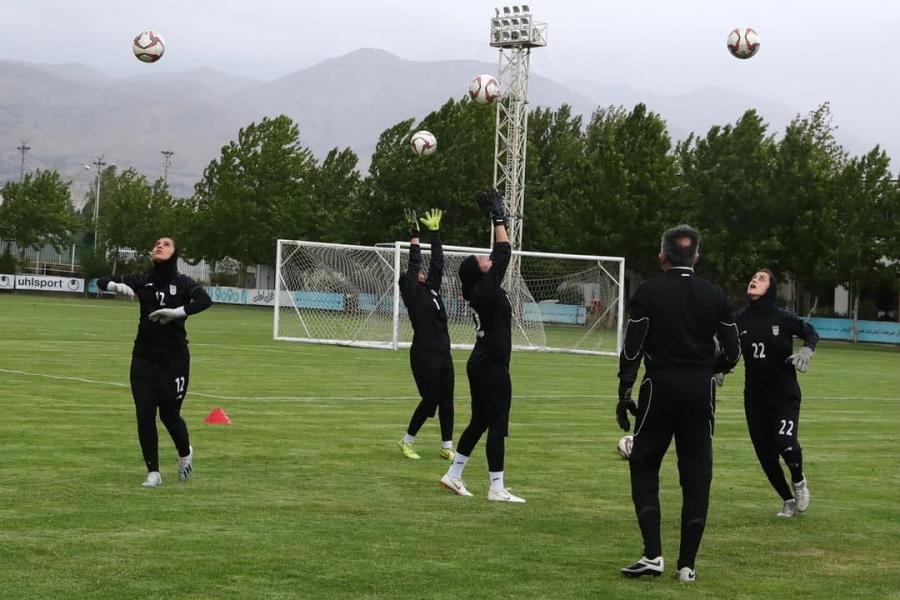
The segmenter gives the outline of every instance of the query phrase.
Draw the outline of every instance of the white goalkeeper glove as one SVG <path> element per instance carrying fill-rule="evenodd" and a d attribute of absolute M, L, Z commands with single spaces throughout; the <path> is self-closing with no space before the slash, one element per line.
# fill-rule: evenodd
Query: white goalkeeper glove
<path fill-rule="evenodd" d="M 158 322 L 161 324 L 166 324 L 177 319 L 183 319 L 187 317 L 184 307 L 170 308 L 159 309 L 151 313 L 148 318 L 152 321 Z"/>
<path fill-rule="evenodd" d="M 715 373 L 714 376 L 715 383 L 717 387 L 722 387 L 724 386 L 725 378 L 725 374 L 723 373 Z"/>
<path fill-rule="evenodd" d="M 814 351 L 808 347 L 802 347 L 798 352 L 791 355 L 786 359 L 786 362 L 792 364 L 799 372 L 804 373 L 808 370 L 809 365 L 814 354 Z"/>
<path fill-rule="evenodd" d="M 123 283 L 110 282 L 107 286 L 107 290 L 106 291 L 110 292 L 133 299 L 135 295 L 133 289 L 129 286 Z"/>

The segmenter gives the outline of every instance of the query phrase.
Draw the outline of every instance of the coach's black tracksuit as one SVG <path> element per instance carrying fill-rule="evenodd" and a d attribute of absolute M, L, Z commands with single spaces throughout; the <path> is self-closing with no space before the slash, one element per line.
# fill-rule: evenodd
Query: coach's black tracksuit
<path fill-rule="evenodd" d="M 801 392 L 797 380 L 795 367 L 786 361 L 793 351 L 793 337 L 801 338 L 805 346 L 815 351 L 819 336 L 812 326 L 790 312 L 776 307 L 774 286 L 770 286 L 765 296 L 753 301 L 736 316 L 745 368 L 744 406 L 750 436 L 760 464 L 773 487 L 785 501 L 794 497 L 785 479 L 778 457 L 783 458 L 791 473 L 792 481 L 796 483 L 802 480 L 802 451 L 798 438 Z"/>
<path fill-rule="evenodd" d="M 640 285 L 631 301 L 629 319 L 620 360 L 619 378 L 621 386 L 632 387 L 643 356 L 646 371 L 640 389 L 630 465 L 633 500 L 644 543 L 644 556 L 652 559 L 662 555 L 660 528 L 659 473 L 661 462 L 674 435 L 683 497 L 681 539 L 678 568 L 693 566 L 705 526 L 712 473 L 712 443 L 715 408 L 715 336 L 719 341 L 726 363 L 732 367 L 740 359 L 738 335 L 726 297 L 720 289 L 694 274 L 692 268 L 676 267 Z"/>
<path fill-rule="evenodd" d="M 464 286 L 464 294 L 472 312 L 476 333 L 476 343 L 466 365 L 471 394 L 471 420 L 460 438 L 457 449 L 459 454 L 469 456 L 484 432 L 488 432 L 486 447 L 489 472 L 504 471 L 505 438 L 508 434 L 509 415 L 511 403 L 511 382 L 509 369 L 512 345 L 511 338 L 512 309 L 507 293 L 501 286 L 511 258 L 511 245 L 507 242 L 495 242 L 491 256 L 492 266 L 479 282 L 469 289 Z"/>
<path fill-rule="evenodd" d="M 136 412 L 139 440 L 148 472 L 159 471 L 156 411 L 167 429 L 181 458 L 189 455 L 190 447 L 187 427 L 180 415 L 181 406 L 187 392 L 189 381 L 190 359 L 184 319 L 177 319 L 166 324 L 151 321 L 148 316 L 158 309 L 184 306 L 186 314 L 193 315 L 211 306 L 211 300 L 203 288 L 190 278 L 178 273 L 176 269 L 177 258 L 173 256 L 169 261 L 154 264 L 151 272 L 99 278 L 98 288 L 105 291 L 110 281 L 127 285 L 132 288 L 140 303 L 140 316 L 137 336 L 134 343 L 130 374 L 130 381 Z"/>
<path fill-rule="evenodd" d="M 421 399 L 411 418 L 407 432 L 411 436 L 415 436 L 425 421 L 438 411 L 441 430 L 442 441 L 451 441 L 453 435 L 454 399 L 454 370 L 450 348 L 446 309 L 440 293 L 444 267 L 444 261 L 439 231 L 431 234 L 431 259 L 426 280 L 424 284 L 419 284 L 417 278 L 421 268 L 422 258 L 419 244 L 411 244 L 408 271 L 399 278 L 400 293 L 408 312 L 414 333 L 410 351 L 410 364 Z"/>

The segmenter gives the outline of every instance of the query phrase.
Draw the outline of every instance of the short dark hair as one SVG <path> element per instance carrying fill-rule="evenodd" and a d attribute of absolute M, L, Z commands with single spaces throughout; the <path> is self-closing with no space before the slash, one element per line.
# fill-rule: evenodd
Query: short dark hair
<path fill-rule="evenodd" d="M 660 251 L 667 262 L 674 267 L 692 267 L 699 250 L 700 236 L 696 230 L 689 225 L 683 224 L 666 231 L 662 237 Z M 685 239 L 689 240 L 688 244 L 682 243 Z"/>

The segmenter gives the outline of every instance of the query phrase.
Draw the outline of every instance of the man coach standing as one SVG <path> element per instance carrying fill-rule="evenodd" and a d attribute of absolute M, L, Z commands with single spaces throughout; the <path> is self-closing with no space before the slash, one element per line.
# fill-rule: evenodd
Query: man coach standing
<path fill-rule="evenodd" d="M 712 473 L 712 445 L 715 405 L 715 372 L 727 371 L 736 364 L 740 356 L 738 333 L 726 296 L 722 290 L 694 274 L 694 267 L 699 257 L 699 233 L 686 224 L 664 232 L 659 257 L 664 274 L 647 281 L 637 289 L 630 303 L 630 314 L 620 359 L 617 421 L 622 430 L 630 430 L 628 411 L 636 416 L 633 447 L 630 458 L 632 496 L 644 544 L 643 557 L 621 571 L 626 576 L 661 575 L 664 569 L 660 529 L 659 474 L 661 462 L 674 435 L 683 497 L 681 537 L 677 576 L 683 583 L 695 580 L 695 559 L 705 527 Z M 636 407 L 630 395 L 643 357 L 645 369 Z M 715 337 L 721 348 L 720 365 L 716 364 Z"/>

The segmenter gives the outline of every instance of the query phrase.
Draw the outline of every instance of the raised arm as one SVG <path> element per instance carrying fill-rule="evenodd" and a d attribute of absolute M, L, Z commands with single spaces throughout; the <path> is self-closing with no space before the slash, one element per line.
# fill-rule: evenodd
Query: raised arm
<path fill-rule="evenodd" d="M 415 212 L 409 208 L 404 211 L 404 218 L 405 222 L 409 228 L 410 236 L 410 251 L 408 267 L 405 274 L 400 275 L 399 280 L 400 291 L 405 304 L 409 294 L 414 288 L 421 266 L 422 260 L 421 256 L 418 221 Z"/>
<path fill-rule="evenodd" d="M 439 228 L 442 217 L 443 211 L 439 209 L 430 209 L 420 220 L 431 233 L 431 259 L 427 278 L 427 282 L 430 288 L 438 291 L 440 290 L 444 268 L 444 260 L 440 235 Z"/>

